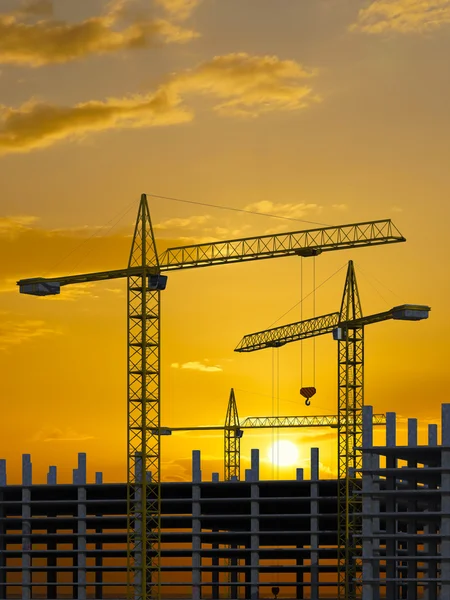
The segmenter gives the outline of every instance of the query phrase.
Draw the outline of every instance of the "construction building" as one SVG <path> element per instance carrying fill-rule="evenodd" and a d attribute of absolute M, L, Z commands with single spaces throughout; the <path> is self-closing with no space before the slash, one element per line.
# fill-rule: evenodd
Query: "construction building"
<path fill-rule="evenodd" d="M 251 468 L 246 470 L 244 481 L 219 481 L 219 473 L 213 474 L 212 481 L 202 480 L 200 451 L 193 452 L 192 482 L 162 483 L 161 538 L 161 596 L 169 598 L 215 599 L 222 598 L 301 598 L 315 600 L 336 598 L 338 545 L 337 522 L 337 480 L 320 478 L 318 448 L 311 448 L 310 480 L 303 478 L 303 469 L 297 469 L 296 481 L 265 481 L 259 479 L 259 451 L 253 449 Z M 78 467 L 73 471 L 73 484 L 57 484 L 56 466 L 50 467 L 46 484 L 33 484 L 31 456 L 23 455 L 22 485 L 7 485 L 6 461 L 0 461 L 0 598 L 74 598 L 126 598 L 127 550 L 127 483 L 103 483 L 101 473 L 96 473 L 94 482 L 88 483 L 86 477 L 86 454 L 79 454 Z M 396 413 L 386 413 L 386 445 L 374 446 L 372 440 L 373 408 L 365 406 L 363 416 L 362 535 L 356 556 L 358 584 L 362 599 L 449 600 L 450 593 L 450 403 L 442 406 L 441 444 L 438 444 L 438 426 L 429 424 L 428 444 L 418 445 L 417 419 L 408 419 L 408 446 L 396 445 Z"/>

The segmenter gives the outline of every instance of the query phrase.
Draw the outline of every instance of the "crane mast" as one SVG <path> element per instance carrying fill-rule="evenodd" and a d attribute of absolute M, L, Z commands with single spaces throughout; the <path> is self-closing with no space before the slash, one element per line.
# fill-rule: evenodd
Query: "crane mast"
<path fill-rule="evenodd" d="M 343 294 L 339 313 L 331 313 L 323 316 L 246 335 L 236 347 L 236 352 L 249 352 L 271 347 L 280 347 L 287 343 L 330 333 L 338 343 L 338 413 L 337 418 L 338 442 L 338 600 L 357 600 L 361 587 L 357 576 L 361 571 L 360 541 L 361 529 L 361 482 L 360 471 L 362 467 L 362 415 L 364 403 L 364 329 L 366 325 L 391 319 L 402 320 L 419 320 L 427 318 L 430 310 L 429 306 L 406 304 L 378 314 L 363 316 L 353 261 L 349 261 Z"/>
<path fill-rule="evenodd" d="M 39 296 L 59 295 L 63 286 L 123 278 L 127 279 L 128 361 L 127 435 L 128 575 L 128 596 L 130 600 L 144 600 L 161 597 L 161 499 L 160 476 L 161 468 L 160 445 L 160 292 L 165 289 L 167 277 L 162 272 L 291 256 L 315 256 L 323 252 L 402 242 L 406 241 L 390 220 L 382 220 L 293 232 L 171 248 L 158 257 L 146 195 L 142 193 L 128 267 L 116 270 L 48 278 L 36 277 L 17 281 L 21 293 Z"/>

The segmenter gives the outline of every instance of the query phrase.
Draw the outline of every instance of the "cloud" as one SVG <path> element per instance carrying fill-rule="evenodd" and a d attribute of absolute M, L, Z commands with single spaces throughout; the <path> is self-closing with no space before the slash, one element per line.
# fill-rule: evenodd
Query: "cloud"
<path fill-rule="evenodd" d="M 61 331 L 46 326 L 45 322 L 37 320 L 14 321 L 10 320 L 6 322 L 3 318 L 0 327 L 0 350 L 4 350 L 13 345 L 18 345 L 37 337 L 41 337 L 49 335 L 56 335 L 61 334 Z"/>
<path fill-rule="evenodd" d="M 356 23 L 350 25 L 350 30 L 371 34 L 382 34 L 392 32 L 407 34 L 412 33 L 423 33 L 435 30 L 444 25 L 450 23 L 450 0 L 374 0 L 368 7 L 360 9 Z"/>
<path fill-rule="evenodd" d="M 181 43 L 189 41 L 198 36 L 198 34 L 162 19 L 152 19 L 145 16 L 136 17 L 130 22 L 122 24 L 122 28 L 118 27 L 118 21 L 125 15 L 122 3 L 114 5 L 107 15 L 96 17 L 92 17 L 78 23 L 70 23 L 53 20 L 40 20 L 34 23 L 22 22 L 21 17 L 24 9 L 29 16 L 34 11 L 46 9 L 46 2 L 33 2 L 17 13 L 0 14 L 0 63 L 38 67 L 53 63 L 64 63 L 94 54 L 106 54 L 126 50 L 151 47 L 161 43 Z"/>
<path fill-rule="evenodd" d="M 145 127 L 166 125 L 188 121 L 192 118 L 190 113 L 176 106 L 176 102 L 162 91 L 150 96 L 137 96 L 125 99 L 110 99 L 104 102 L 94 101 L 78 104 L 73 107 L 64 107 L 30 101 L 16 109 L 12 108 L 0 107 L 0 153 L 27 151 L 31 149 L 46 147 L 62 139 L 80 138 L 90 132 L 119 128 Z"/>
<path fill-rule="evenodd" d="M 349 207 L 348 204 L 342 203 L 340 204 L 334 204 L 333 203 L 332 208 L 338 211 L 347 211 Z"/>
<path fill-rule="evenodd" d="M 171 368 L 193 370 L 204 372 L 221 372 L 224 370 L 218 365 L 213 366 L 205 365 L 203 363 L 196 361 L 192 361 L 194 362 L 189 362 L 181 364 L 179 363 L 172 363 Z"/>
<path fill-rule="evenodd" d="M 403 208 L 399 207 L 399 206 L 394 205 L 390 207 L 390 210 L 395 213 L 398 213 L 403 212 Z"/>
<path fill-rule="evenodd" d="M 183 20 L 189 17 L 192 13 L 200 4 L 202 0 L 156 0 L 156 4 L 160 5 L 166 11 L 173 17 L 178 19 Z"/>
<path fill-rule="evenodd" d="M 304 204 L 306 203 L 275 203 L 271 201 L 264 200 L 246 206 L 244 210 L 254 211 L 260 213 L 270 214 L 280 216 L 300 219 L 305 216 L 312 213 L 319 214 L 322 210 L 323 206 L 313 203 Z"/>
<path fill-rule="evenodd" d="M 79 138 L 89 133 L 120 128 L 138 128 L 178 124 L 192 120 L 194 115 L 183 103 L 184 96 L 190 94 L 210 95 L 221 101 L 213 107 L 221 115 L 255 117 L 274 110 L 299 110 L 316 100 L 310 87 L 304 85 L 302 80 L 313 75 L 294 61 L 284 61 L 272 56 L 252 56 L 242 53 L 216 57 L 211 61 L 202 63 L 195 68 L 172 76 L 153 93 L 118 99 L 111 98 L 104 101 L 90 101 L 70 107 L 50 104 L 30 100 L 18 108 L 0 107 L 0 153 L 22 152 L 49 146 L 60 140 Z M 316 205 L 299 205 L 305 207 Z"/>
<path fill-rule="evenodd" d="M 66 429 L 62 430 L 57 428 L 44 428 L 37 432 L 33 437 L 33 441 L 52 442 L 84 441 L 87 440 L 94 439 L 94 436 L 89 435 L 80 433 L 70 429 Z"/>
<path fill-rule="evenodd" d="M 191 229 L 199 225 L 206 223 L 211 217 L 208 215 L 201 215 L 197 216 L 193 216 L 188 218 L 173 218 L 154 225 L 154 230 L 162 230 L 183 228 L 184 229 Z"/>
<path fill-rule="evenodd" d="M 30 228 L 30 226 L 37 222 L 39 220 L 38 217 L 26 215 L 20 216 L 14 216 L 0 217 L 0 236 L 6 236 L 10 238 L 15 237 Z"/>

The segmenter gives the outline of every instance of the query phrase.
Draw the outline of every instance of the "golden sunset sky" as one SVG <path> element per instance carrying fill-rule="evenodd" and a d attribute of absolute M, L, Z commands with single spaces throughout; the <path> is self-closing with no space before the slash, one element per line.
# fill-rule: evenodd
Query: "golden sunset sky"
<path fill-rule="evenodd" d="M 431 305 L 430 320 L 418 323 L 387 322 L 366 328 L 366 401 L 377 412 L 398 411 L 400 442 L 405 440 L 406 417 L 419 418 L 419 441 L 425 442 L 427 422 L 438 422 L 441 402 L 449 401 L 450 197 L 450 1 L 444 0 L 120 0 L 108 3 L 102 0 L 0 0 L 0 368 L 1 384 L 0 457 L 8 460 L 8 483 L 20 481 L 21 453 L 32 453 L 34 482 L 44 482 L 49 464 L 57 464 L 59 481 L 70 481 L 78 452 L 88 453 L 88 478 L 101 469 L 107 482 L 126 480 L 126 292 L 124 280 L 63 289 L 60 298 L 20 296 L 14 282 L 24 277 L 64 275 L 126 266 L 140 193 L 146 193 L 282 216 L 285 220 L 148 197 L 159 247 L 311 228 L 318 226 L 390 218 L 408 240 L 405 244 L 326 253 L 316 259 L 316 286 L 331 277 L 316 293 L 316 315 L 339 310 L 347 262 L 354 259 L 365 315 L 406 302 Z M 316 339 L 316 395 L 307 409 L 298 393 L 301 385 L 312 385 L 313 342 L 303 343 L 303 382 L 300 376 L 300 343 L 247 355 L 232 352 L 244 334 L 314 316 L 311 295 L 300 308 L 302 266 L 304 296 L 313 288 L 313 259 L 287 258 L 171 273 L 162 300 L 162 424 L 170 426 L 222 424 L 231 387 L 235 388 L 241 418 L 251 415 L 337 414 L 337 347 L 330 337 Z M 179 434 L 163 440 L 163 480 L 190 479 L 191 450 L 202 450 L 204 479 L 222 469 L 222 435 Z M 322 477 L 332 476 L 336 469 L 336 431 L 283 430 L 278 437 L 299 444 L 299 466 L 309 470 L 309 447 L 320 446 Z M 261 449 L 262 477 L 274 475 L 266 453 L 277 436 L 268 430 L 245 433 L 242 443 L 243 469 L 254 446 Z M 294 478 L 295 467 L 280 469 L 279 477 Z"/>

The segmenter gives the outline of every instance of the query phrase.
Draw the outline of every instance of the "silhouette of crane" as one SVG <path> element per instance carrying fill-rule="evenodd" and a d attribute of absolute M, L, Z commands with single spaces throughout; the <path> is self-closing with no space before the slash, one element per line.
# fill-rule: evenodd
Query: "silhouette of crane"
<path fill-rule="evenodd" d="M 142 194 L 127 268 L 93 273 L 44 278 L 40 277 L 24 279 L 18 282 L 21 293 L 39 296 L 58 295 L 64 286 L 123 278 L 127 280 L 128 357 L 127 440 L 127 589 L 128 597 L 138 600 L 161 596 L 161 511 L 160 398 L 160 293 L 166 289 L 167 277 L 164 273 L 172 271 L 290 256 L 308 257 L 329 251 L 402 242 L 406 241 L 389 219 L 332 227 L 169 248 L 159 256 L 157 251 L 146 194 Z"/>
<path fill-rule="evenodd" d="M 278 348 L 288 343 L 311 337 L 332 333 L 334 338 L 338 343 L 338 538 L 338 587 L 340 600 L 355 600 L 360 590 L 357 574 L 360 570 L 359 549 L 356 544 L 356 539 L 361 533 L 361 479 L 356 475 L 362 467 L 362 415 L 364 403 L 364 326 L 392 319 L 416 321 L 428 318 L 430 307 L 421 305 L 406 305 L 397 306 L 388 311 L 363 317 L 353 262 L 349 261 L 343 296 L 340 311 L 311 319 L 246 335 L 236 347 L 235 352 L 250 352 L 267 348 Z"/>

